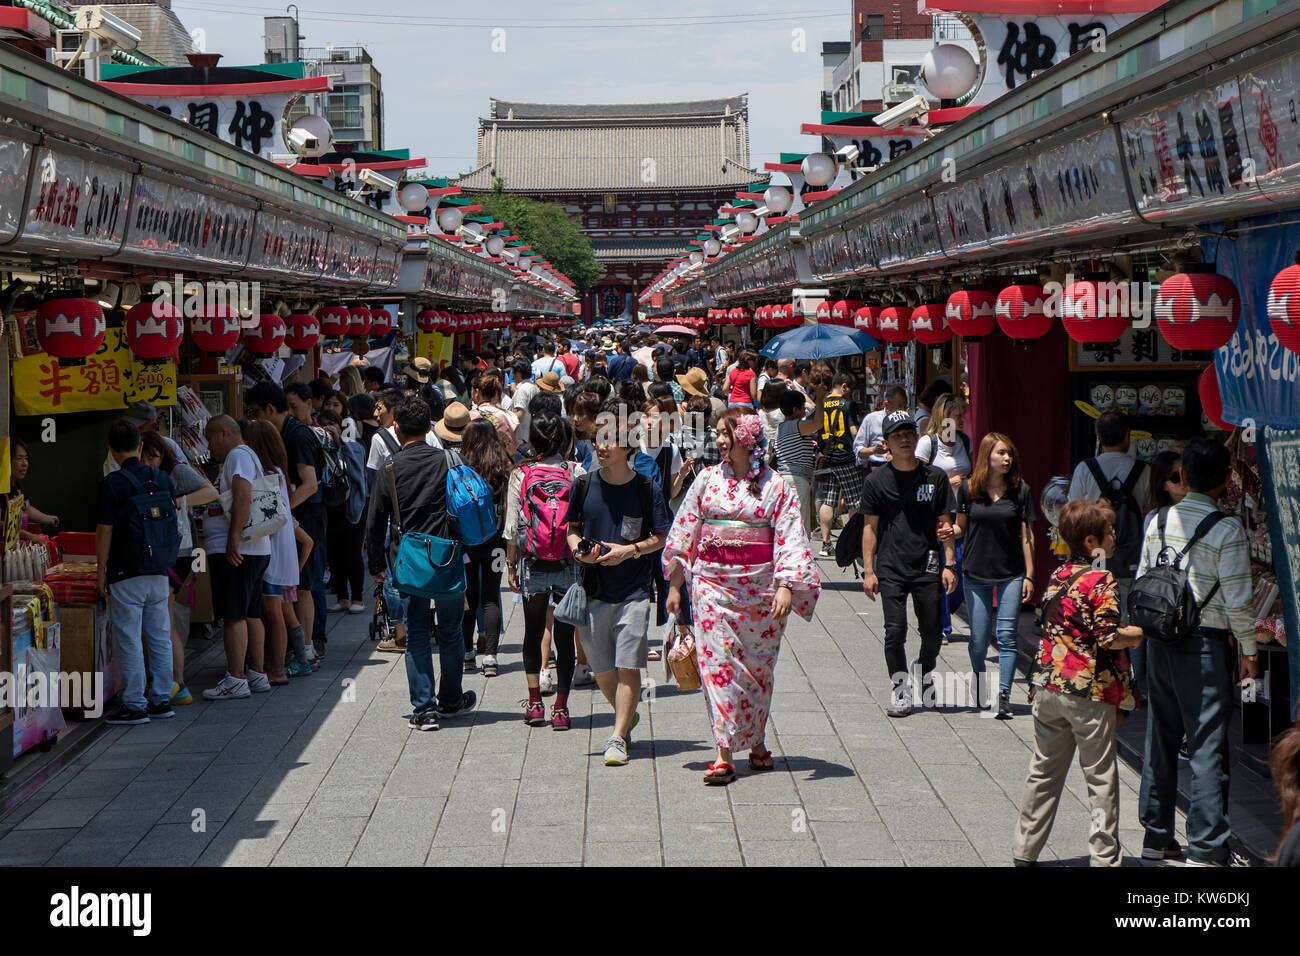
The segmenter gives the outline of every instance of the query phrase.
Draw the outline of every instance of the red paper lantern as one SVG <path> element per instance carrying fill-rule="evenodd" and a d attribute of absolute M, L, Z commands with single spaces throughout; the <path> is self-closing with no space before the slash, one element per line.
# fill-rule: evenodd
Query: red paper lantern
<path fill-rule="evenodd" d="M 348 334 L 351 318 L 347 307 L 335 305 L 324 307 L 317 313 L 320 324 L 321 334 L 328 338 L 337 338 Z"/>
<path fill-rule="evenodd" d="M 416 316 L 416 325 L 419 330 L 427 333 L 435 331 L 439 327 L 440 319 L 440 313 L 436 310 L 425 309 L 418 312 Z"/>
<path fill-rule="evenodd" d="M 881 309 L 877 319 L 877 336 L 885 342 L 894 343 L 905 343 L 913 340 L 913 333 L 911 327 L 911 318 L 912 310 L 906 306 L 892 306 Z"/>
<path fill-rule="evenodd" d="M 997 324 L 1006 335 L 1016 341 L 1026 341 L 1041 338 L 1052 328 L 1053 318 L 1047 311 L 1048 305 L 1046 293 L 1041 285 L 1017 284 L 1002 289 L 995 299 L 995 309 Z"/>
<path fill-rule="evenodd" d="M 241 327 L 240 317 L 235 309 L 218 305 L 206 309 L 204 315 L 190 319 L 190 335 L 196 347 L 202 352 L 215 353 L 223 353 L 233 346 L 239 339 Z"/>
<path fill-rule="evenodd" d="M 862 304 L 855 300 L 840 300 L 832 303 L 828 323 L 835 325 L 849 327 L 853 327 L 854 321 L 854 314 Z M 823 321 L 819 309 L 818 318 L 819 323 Z"/>
<path fill-rule="evenodd" d="M 244 345 L 252 352 L 259 355 L 273 355 L 285 341 L 286 333 L 286 323 L 276 314 L 261 314 L 257 319 L 253 327 L 246 332 L 243 338 Z"/>
<path fill-rule="evenodd" d="M 370 309 L 371 323 L 369 334 L 372 336 L 377 336 L 386 335 L 392 328 L 392 317 L 386 308 L 376 308 Z"/>
<path fill-rule="evenodd" d="M 177 354 L 183 334 L 184 320 L 180 311 L 163 298 L 148 302 L 140 302 L 127 311 L 125 326 L 125 336 L 128 347 L 136 358 L 146 364 L 158 364 L 174 359 Z"/>
<path fill-rule="evenodd" d="M 1203 412 L 1206 417 L 1219 428 L 1224 431 L 1231 431 L 1234 427 L 1223 418 L 1223 408 L 1222 397 L 1215 366 L 1211 364 L 1198 376 L 1198 392 Z"/>
<path fill-rule="evenodd" d="M 833 303 L 828 300 L 824 300 L 817 306 L 815 316 L 817 324 L 830 324 L 832 316 Z"/>
<path fill-rule="evenodd" d="M 977 339 L 989 335 L 996 328 L 995 308 L 995 295 L 985 290 L 959 290 L 948 298 L 945 309 L 948 325 L 954 334 L 967 338 Z"/>
<path fill-rule="evenodd" d="M 877 321 L 882 308 L 873 306 L 863 306 L 854 311 L 853 326 L 874 336 L 878 331 Z"/>
<path fill-rule="evenodd" d="M 1172 347 L 1182 350 L 1216 350 L 1232 339 L 1240 317 L 1240 297 L 1234 284 L 1227 277 L 1212 273 L 1194 272 L 1178 274 L 1162 283 L 1155 297 L 1154 311 L 1160 331 Z"/>
<path fill-rule="evenodd" d="M 1281 270 L 1270 285 L 1267 303 L 1267 311 L 1272 332 L 1282 345 L 1293 352 L 1300 352 L 1300 265 L 1294 265 Z"/>
<path fill-rule="evenodd" d="M 354 306 L 349 309 L 349 321 L 347 334 L 352 337 L 358 337 L 365 336 L 368 332 L 372 323 L 370 309 L 364 306 Z"/>
<path fill-rule="evenodd" d="M 84 359 L 97 351 L 102 344 L 106 333 L 106 321 L 102 307 L 94 300 L 77 297 L 47 299 L 37 307 L 37 336 L 42 350 L 64 364 L 75 365 L 84 364 Z"/>
<path fill-rule="evenodd" d="M 321 337 L 320 332 L 320 325 L 316 317 L 307 313 L 295 313 L 287 317 L 285 321 L 285 342 L 293 352 L 301 353 L 309 351 L 319 343 Z"/>
<path fill-rule="evenodd" d="M 1067 333 L 1073 340 L 1083 343 L 1111 343 L 1119 340 L 1129 323 L 1128 316 L 1120 313 L 1127 310 L 1121 307 L 1120 297 L 1114 294 L 1115 284 L 1088 280 L 1083 280 L 1067 286 L 1061 296 L 1060 314 Z"/>
<path fill-rule="evenodd" d="M 937 345 L 951 340 L 953 333 L 947 325 L 945 303 L 926 303 L 913 310 L 910 320 L 913 334 L 918 342 L 925 345 Z"/>

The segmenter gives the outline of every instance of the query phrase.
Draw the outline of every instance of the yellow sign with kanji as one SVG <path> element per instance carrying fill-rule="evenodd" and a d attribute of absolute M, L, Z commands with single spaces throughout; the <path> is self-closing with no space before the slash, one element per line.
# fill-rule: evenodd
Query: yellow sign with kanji
<path fill-rule="evenodd" d="M 124 409 L 134 402 L 146 402 L 158 406 L 176 405 L 177 371 L 174 363 L 147 365 L 136 360 L 125 345 L 121 329 L 108 329 L 100 349 L 78 366 L 57 363 L 54 358 L 43 352 L 13 361 L 11 370 L 14 389 L 14 413 L 18 415 L 43 415 L 53 413 Z"/>
<path fill-rule="evenodd" d="M 428 358 L 433 364 L 437 368 L 452 362 L 455 354 L 454 347 L 454 336 L 436 332 L 422 332 L 417 332 L 416 349 L 416 355 Z"/>

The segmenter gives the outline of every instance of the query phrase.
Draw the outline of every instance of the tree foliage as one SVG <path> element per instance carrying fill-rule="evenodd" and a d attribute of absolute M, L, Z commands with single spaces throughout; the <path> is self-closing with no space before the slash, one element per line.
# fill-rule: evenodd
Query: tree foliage
<path fill-rule="evenodd" d="M 507 229 L 574 282 L 579 292 L 589 289 L 606 271 L 596 260 L 589 240 L 581 230 L 578 221 L 567 214 L 563 206 L 505 193 L 503 180 L 494 179 L 492 193 L 469 196 L 473 203 L 482 205 L 484 213 L 505 224 Z"/>

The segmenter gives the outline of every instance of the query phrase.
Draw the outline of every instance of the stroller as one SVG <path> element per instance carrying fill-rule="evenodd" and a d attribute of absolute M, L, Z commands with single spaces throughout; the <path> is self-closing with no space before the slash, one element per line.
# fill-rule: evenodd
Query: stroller
<path fill-rule="evenodd" d="M 381 583 L 376 583 L 374 590 L 374 612 L 369 627 L 368 634 L 371 641 L 381 641 L 393 639 L 396 633 L 395 629 L 390 620 Z"/>

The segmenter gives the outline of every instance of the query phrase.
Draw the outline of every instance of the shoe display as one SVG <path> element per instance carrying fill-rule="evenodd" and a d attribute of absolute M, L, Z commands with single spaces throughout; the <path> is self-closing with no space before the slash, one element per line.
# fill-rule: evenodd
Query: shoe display
<path fill-rule="evenodd" d="M 247 679 L 235 679 L 228 672 L 215 687 L 203 691 L 202 695 L 205 699 L 214 701 L 240 699 L 252 696 Z"/>
<path fill-rule="evenodd" d="M 604 765 L 609 766 L 625 766 L 628 762 L 627 744 L 623 739 L 615 735 L 608 739 L 604 753 Z"/>

